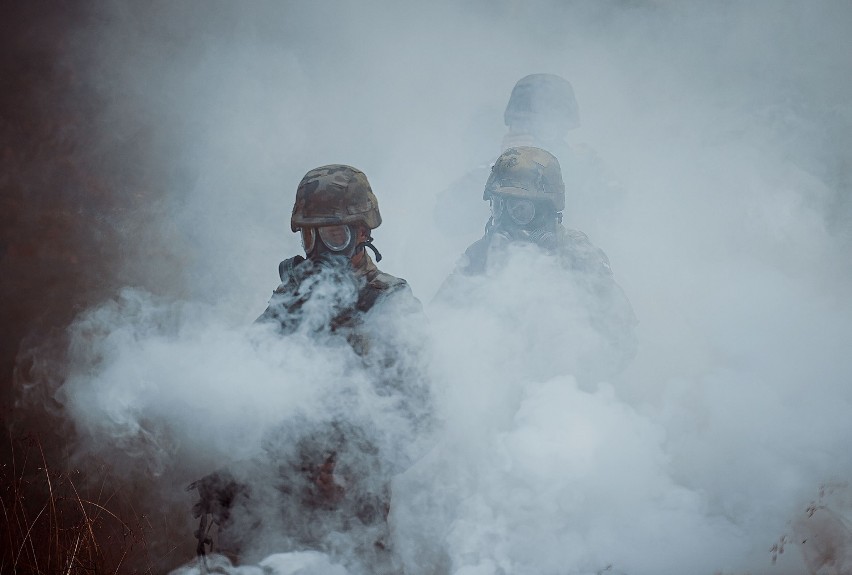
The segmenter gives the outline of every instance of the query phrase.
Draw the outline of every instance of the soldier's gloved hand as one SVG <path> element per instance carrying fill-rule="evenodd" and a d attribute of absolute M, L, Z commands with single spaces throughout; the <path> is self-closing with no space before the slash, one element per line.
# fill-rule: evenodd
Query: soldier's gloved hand
<path fill-rule="evenodd" d="M 205 514 L 211 514 L 216 523 L 221 524 L 227 520 L 232 506 L 238 495 L 247 493 L 247 487 L 239 482 L 227 471 L 219 471 L 210 474 L 190 484 L 186 490 L 196 489 L 200 498 L 193 506 L 193 514 L 197 518 Z"/>

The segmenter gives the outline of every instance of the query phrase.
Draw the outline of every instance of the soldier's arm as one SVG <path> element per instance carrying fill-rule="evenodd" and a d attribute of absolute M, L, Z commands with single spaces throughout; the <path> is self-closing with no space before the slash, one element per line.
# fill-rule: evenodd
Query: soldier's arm
<path fill-rule="evenodd" d="M 232 508 L 239 497 L 248 497 L 248 486 L 238 481 L 228 470 L 220 470 L 207 475 L 189 485 L 187 491 L 196 490 L 199 498 L 193 505 L 193 513 L 195 518 L 200 518 L 199 526 L 194 535 L 198 541 L 196 551 L 199 556 L 206 555 L 208 545 L 212 548 L 212 540 L 209 535 L 208 516 L 210 516 L 215 524 L 221 526 L 228 522 Z"/>
<path fill-rule="evenodd" d="M 295 296 L 300 282 L 299 274 L 302 270 L 297 271 L 297 267 L 306 260 L 301 255 L 279 262 L 279 276 L 282 282 L 273 292 L 265 311 L 253 323 L 277 322 L 281 328 L 286 330 L 293 320 L 294 307 L 297 305 Z"/>
<path fill-rule="evenodd" d="M 445 303 L 452 302 L 457 298 L 466 276 L 477 276 L 485 273 L 487 257 L 488 243 L 484 237 L 469 246 L 459 259 L 454 269 L 441 285 L 431 301 Z"/>
<path fill-rule="evenodd" d="M 601 249 L 594 245 L 584 233 L 573 230 L 567 230 L 567 239 L 572 243 L 573 267 L 582 273 L 597 297 L 598 312 L 594 315 L 597 325 L 610 339 L 617 356 L 615 360 L 618 365 L 616 371 L 623 369 L 635 356 L 638 345 L 635 329 L 638 321 L 627 295 L 615 280 L 608 257 Z"/>

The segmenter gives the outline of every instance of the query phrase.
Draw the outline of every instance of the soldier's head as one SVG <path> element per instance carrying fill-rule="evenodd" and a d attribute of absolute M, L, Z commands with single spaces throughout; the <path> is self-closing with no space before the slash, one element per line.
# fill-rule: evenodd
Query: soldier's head
<path fill-rule="evenodd" d="M 545 145 L 559 141 L 566 136 L 567 132 L 579 126 L 579 115 L 578 106 L 571 84 L 562 77 L 552 74 L 531 74 L 519 80 L 514 86 L 504 113 L 504 121 L 509 130 L 507 137 L 509 144 L 513 141 L 522 142 L 527 138 L 527 143 L 538 143 Z"/>
<path fill-rule="evenodd" d="M 492 214 L 488 227 L 489 233 L 502 235 L 512 240 L 530 241 L 549 248 L 556 240 L 556 225 L 560 222 L 565 204 L 565 189 L 558 160 L 550 153 L 539 148 L 529 147 L 515 147 L 503 152 L 493 166 L 483 194 L 485 200 L 490 201 Z"/>
<path fill-rule="evenodd" d="M 370 247 L 376 254 L 376 261 L 381 261 L 381 256 L 372 245 L 371 230 L 381 225 L 381 217 L 376 198 L 364 173 L 348 165 L 333 164 L 319 167 L 309 171 L 302 179 L 298 187 L 291 219 L 291 230 L 301 232 L 303 246 L 308 259 L 315 261 L 349 259 L 355 266 L 363 260 L 365 247 Z"/>

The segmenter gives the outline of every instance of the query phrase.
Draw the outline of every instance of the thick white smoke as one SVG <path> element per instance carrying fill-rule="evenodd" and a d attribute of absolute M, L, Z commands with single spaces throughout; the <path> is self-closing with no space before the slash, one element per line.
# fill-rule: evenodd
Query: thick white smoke
<path fill-rule="evenodd" d="M 128 287 L 115 301 L 85 313 L 74 327 L 73 372 L 58 393 L 92 451 L 110 454 L 121 469 L 159 474 L 163 501 L 186 505 L 189 540 L 191 495 L 183 493 L 186 482 L 230 462 L 262 456 L 265 433 L 299 414 L 319 419 L 337 404 L 340 386 L 358 389 L 357 419 L 374 418 L 388 458 L 407 465 L 394 480 L 390 525 L 402 563 L 410 573 L 803 573 L 835 561 L 837 573 L 848 573 L 850 503 L 848 493 L 852 359 L 849 166 L 852 137 L 849 6 L 843 3 L 601 3 L 566 6 L 554 2 L 404 5 L 341 3 L 108 6 L 102 28 L 79 31 L 79 44 L 116 98 L 104 112 L 105 129 L 128 114 L 143 123 L 178 119 L 186 125 L 183 156 L 172 160 L 192 176 L 193 188 L 175 190 L 170 220 L 155 222 L 185 239 L 188 266 L 173 273 L 193 286 L 185 301 Z M 567 194 L 566 219 L 604 249 L 639 318 L 639 355 L 623 373 L 590 379 L 577 372 L 583 350 L 595 347 L 598 334 L 588 326 L 588 303 L 535 254 L 522 254 L 468 306 L 431 300 L 468 243 L 482 233 L 480 228 L 447 235 L 432 221 L 437 193 L 478 163 L 492 161 L 499 152 L 503 109 L 514 81 L 535 71 L 557 73 L 573 82 L 583 123 L 567 140 L 597 158 L 588 168 L 620 194 L 584 223 Z M 380 202 L 384 224 L 374 232 L 384 271 L 406 278 L 425 306 L 427 324 L 394 328 L 406 347 L 423 344 L 437 412 L 436 435 L 398 459 L 400 415 L 370 392 L 372 374 L 347 347 L 297 334 L 283 338 L 251 324 L 277 282 L 277 262 L 301 251 L 288 221 L 297 182 L 310 168 L 339 161 L 364 170 Z M 283 554 L 266 559 L 265 569 L 281 573 L 334 573 L 327 556 Z M 787 543 L 772 565 L 772 545 Z"/>

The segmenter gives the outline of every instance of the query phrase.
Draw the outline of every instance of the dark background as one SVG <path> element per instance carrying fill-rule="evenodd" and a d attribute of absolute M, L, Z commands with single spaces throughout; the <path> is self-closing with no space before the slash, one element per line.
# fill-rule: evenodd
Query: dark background
<path fill-rule="evenodd" d="M 0 570 L 59 572 L 73 554 L 75 567 L 106 572 L 162 572 L 193 556 L 185 526 L 187 510 L 175 514 L 180 523 L 172 529 L 166 511 L 148 513 L 143 489 L 133 481 L 116 480 L 106 462 L 90 460 L 82 467 L 71 456 L 75 429 L 63 418 L 51 391 L 62 377 L 67 341 L 65 328 L 79 312 L 111 296 L 120 285 L 141 285 L 155 293 L 165 284 L 176 294 L 177 278 L 165 279 L 135 263 L 149 257 L 178 264 L 172 243 L 141 225 L 163 209 L 164 178 L 182 177 L 170 171 L 170 131 L 181 130 L 178 122 L 135 124 L 131 115 L 106 125 L 102 114 L 111 85 L 108 73 L 99 84 L 97 62 L 85 60 L 80 31 L 104 25 L 102 13 L 94 3 L 38 1 L 3 2 L 0 8 L 0 182 L 0 413 L 5 437 L 0 444 L 6 534 L 0 539 Z M 186 543 L 181 556 L 170 555 L 179 544 Z"/>

